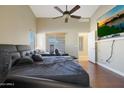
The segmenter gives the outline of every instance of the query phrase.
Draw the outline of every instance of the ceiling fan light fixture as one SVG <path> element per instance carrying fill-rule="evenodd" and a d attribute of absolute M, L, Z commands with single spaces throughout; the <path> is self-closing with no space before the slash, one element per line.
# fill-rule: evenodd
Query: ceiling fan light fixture
<path fill-rule="evenodd" d="M 65 18 L 69 18 L 70 15 L 68 14 L 64 14 L 63 16 L 64 20 Z"/>

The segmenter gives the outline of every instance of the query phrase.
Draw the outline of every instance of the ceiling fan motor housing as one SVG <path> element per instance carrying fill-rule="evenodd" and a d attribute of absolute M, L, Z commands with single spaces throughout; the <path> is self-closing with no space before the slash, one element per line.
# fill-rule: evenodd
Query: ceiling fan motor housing
<path fill-rule="evenodd" d="M 70 12 L 69 11 L 65 11 L 63 14 L 63 15 L 68 14 L 70 15 Z"/>

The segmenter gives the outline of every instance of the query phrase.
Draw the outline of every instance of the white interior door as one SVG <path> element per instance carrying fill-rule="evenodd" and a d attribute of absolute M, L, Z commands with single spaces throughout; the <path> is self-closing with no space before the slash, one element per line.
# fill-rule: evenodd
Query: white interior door
<path fill-rule="evenodd" d="M 88 35 L 88 60 L 94 63 L 95 63 L 95 31 L 91 31 L 93 32 L 89 32 Z"/>

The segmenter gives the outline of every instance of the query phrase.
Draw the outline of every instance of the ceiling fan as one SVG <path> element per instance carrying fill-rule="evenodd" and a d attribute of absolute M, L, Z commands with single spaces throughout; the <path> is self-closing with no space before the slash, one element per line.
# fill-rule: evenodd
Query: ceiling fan
<path fill-rule="evenodd" d="M 55 19 L 63 17 L 65 18 L 65 23 L 68 23 L 69 17 L 71 18 L 80 19 L 81 17 L 82 16 L 72 15 L 72 13 L 73 13 L 79 9 L 80 7 L 81 6 L 77 5 L 74 7 L 73 7 L 69 12 L 67 8 L 68 8 L 66 4 L 66 9 L 67 10 L 63 11 L 57 6 L 54 7 L 56 10 L 63 14 L 62 16 L 59 16 L 52 19 Z"/>

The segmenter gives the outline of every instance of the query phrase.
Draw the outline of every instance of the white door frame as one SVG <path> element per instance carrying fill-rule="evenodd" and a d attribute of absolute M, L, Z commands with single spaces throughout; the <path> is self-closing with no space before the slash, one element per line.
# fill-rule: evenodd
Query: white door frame
<path fill-rule="evenodd" d="M 96 53 L 94 52 L 96 52 L 95 39 L 95 31 L 92 31 L 88 33 L 88 60 L 91 62 L 96 63 Z"/>

